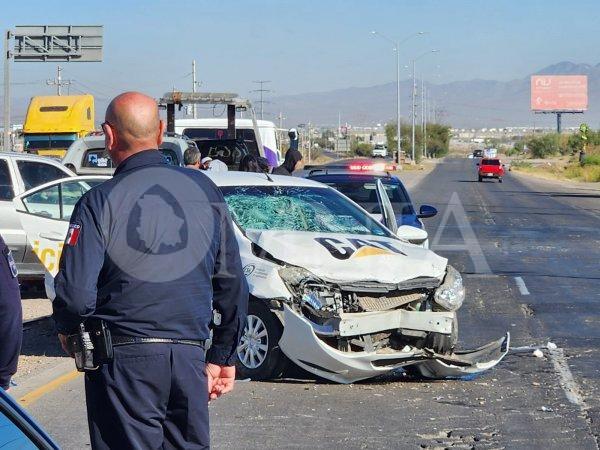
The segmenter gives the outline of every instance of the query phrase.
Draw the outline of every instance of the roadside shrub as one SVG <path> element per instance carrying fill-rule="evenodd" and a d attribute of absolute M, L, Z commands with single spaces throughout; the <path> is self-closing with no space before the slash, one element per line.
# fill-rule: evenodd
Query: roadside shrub
<path fill-rule="evenodd" d="M 532 163 L 526 161 L 520 160 L 515 160 L 511 162 L 510 167 L 513 168 L 529 168 L 533 167 Z"/>
<path fill-rule="evenodd" d="M 591 155 L 588 155 L 584 157 L 583 161 L 583 165 L 586 166 L 600 166 L 600 154 L 595 154 Z"/>
<path fill-rule="evenodd" d="M 600 182 L 600 165 L 589 165 L 585 166 L 573 165 L 566 168 L 563 174 L 568 178 L 574 179 L 586 182 Z"/>
<path fill-rule="evenodd" d="M 351 149 L 352 153 L 356 156 L 366 157 L 370 157 L 372 155 L 372 151 L 373 147 L 369 144 L 364 142 L 353 142 L 351 145 Z"/>
<path fill-rule="evenodd" d="M 527 146 L 531 152 L 531 156 L 535 158 L 545 158 L 559 153 L 559 140 L 557 134 L 546 134 L 539 137 L 530 137 L 527 141 Z"/>

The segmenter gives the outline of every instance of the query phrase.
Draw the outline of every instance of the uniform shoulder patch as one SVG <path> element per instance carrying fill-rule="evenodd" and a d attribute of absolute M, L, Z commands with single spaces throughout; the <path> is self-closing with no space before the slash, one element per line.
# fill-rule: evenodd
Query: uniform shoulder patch
<path fill-rule="evenodd" d="M 73 223 L 70 223 L 65 243 L 70 246 L 75 246 L 77 243 L 80 233 L 81 229 L 81 225 Z"/>

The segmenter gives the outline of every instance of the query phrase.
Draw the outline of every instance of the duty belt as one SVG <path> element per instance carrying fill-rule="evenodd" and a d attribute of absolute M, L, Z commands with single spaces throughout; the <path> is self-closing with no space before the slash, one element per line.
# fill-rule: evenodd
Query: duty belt
<path fill-rule="evenodd" d="M 191 345 L 203 348 L 206 348 L 205 345 L 207 341 L 203 340 L 174 339 L 168 338 L 140 337 L 118 336 L 111 336 L 112 346 L 117 346 L 133 344 L 158 343 L 176 344 Z"/>

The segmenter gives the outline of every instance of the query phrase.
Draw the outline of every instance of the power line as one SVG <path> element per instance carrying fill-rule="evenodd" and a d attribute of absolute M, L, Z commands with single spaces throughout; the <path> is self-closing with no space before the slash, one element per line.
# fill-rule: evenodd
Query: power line
<path fill-rule="evenodd" d="M 253 92 L 259 92 L 260 94 L 260 99 L 258 102 L 260 105 L 260 115 L 261 121 L 264 117 L 264 103 L 269 103 L 263 100 L 263 94 L 272 92 L 272 91 L 264 88 L 264 84 L 272 82 L 269 80 L 259 80 L 257 81 L 253 81 L 253 83 L 259 84 L 261 88 L 254 90 L 250 91 Z"/>

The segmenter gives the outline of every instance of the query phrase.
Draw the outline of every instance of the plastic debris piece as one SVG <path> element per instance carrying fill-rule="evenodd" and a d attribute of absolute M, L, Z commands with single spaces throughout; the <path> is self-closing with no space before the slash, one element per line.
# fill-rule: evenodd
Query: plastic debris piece
<path fill-rule="evenodd" d="M 537 349 L 533 351 L 533 355 L 538 358 L 543 358 L 544 356 L 543 352 L 539 349 Z"/>

